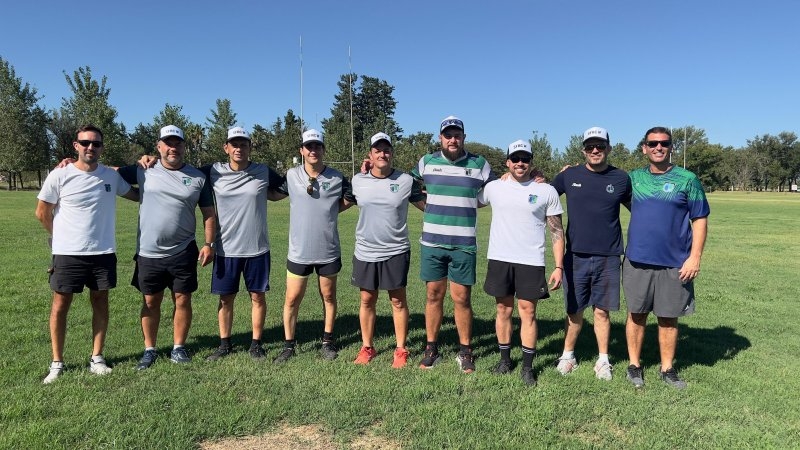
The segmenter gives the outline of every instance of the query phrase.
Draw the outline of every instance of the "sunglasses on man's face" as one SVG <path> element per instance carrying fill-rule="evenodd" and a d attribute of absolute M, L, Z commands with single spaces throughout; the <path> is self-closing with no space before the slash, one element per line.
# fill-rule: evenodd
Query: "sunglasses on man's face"
<path fill-rule="evenodd" d="M 647 141 L 646 144 L 649 148 L 656 148 L 659 144 L 664 148 L 668 148 L 672 146 L 672 141 L 670 140 L 650 140 L 652 141 Z"/>
<path fill-rule="evenodd" d="M 583 150 L 587 152 L 591 152 L 595 149 L 602 151 L 604 151 L 607 149 L 607 145 L 604 143 L 594 143 L 592 144 L 585 144 Z"/>
<path fill-rule="evenodd" d="M 96 148 L 104 147 L 103 146 L 103 141 L 91 140 L 77 140 L 78 144 L 79 144 L 83 147 L 84 147 L 88 148 L 91 144 L 92 145 Z"/>
<path fill-rule="evenodd" d="M 510 156 L 508 159 L 514 164 L 522 162 L 522 163 L 526 164 L 530 164 L 532 158 L 528 156 Z"/>

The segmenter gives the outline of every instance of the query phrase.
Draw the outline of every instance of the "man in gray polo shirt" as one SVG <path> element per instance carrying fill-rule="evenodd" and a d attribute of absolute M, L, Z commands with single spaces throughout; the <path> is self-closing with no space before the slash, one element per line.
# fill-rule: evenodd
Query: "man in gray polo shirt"
<path fill-rule="evenodd" d="M 425 196 L 421 191 L 421 184 L 407 174 L 392 168 L 394 150 L 389 136 L 384 133 L 378 133 L 371 137 L 371 146 L 368 157 L 371 167 L 370 172 L 356 174 L 352 182 L 352 193 L 345 193 L 345 205 L 358 204 L 360 212 L 355 234 L 356 240 L 351 281 L 353 285 L 360 287 L 360 309 L 359 314 L 363 345 L 355 361 L 356 364 L 368 364 L 377 354 L 373 341 L 376 317 L 376 305 L 380 288 L 387 290 L 392 304 L 396 342 L 392 367 L 399 368 L 406 366 L 408 354 L 406 347 L 409 314 L 406 299 L 406 289 L 410 260 L 410 242 L 408 236 L 407 216 L 409 201 L 423 212 L 425 207 Z"/>
<path fill-rule="evenodd" d="M 341 269 L 341 260 L 338 230 L 338 214 L 343 207 L 343 195 L 349 188 L 349 183 L 339 171 L 325 165 L 323 161 L 325 150 L 322 133 L 313 129 L 303 132 L 300 152 L 304 163 L 287 171 L 286 182 L 280 190 L 284 196 L 288 195 L 290 199 L 289 249 L 287 259 L 287 273 L 286 294 L 283 315 L 285 338 L 284 350 L 273 360 L 277 363 L 285 362 L 296 354 L 295 331 L 300 304 L 305 294 L 309 276 L 315 271 L 318 276 L 318 286 L 324 303 L 324 327 L 321 352 L 322 357 L 329 360 L 335 359 L 338 355 L 333 335 L 337 307 L 336 292 L 337 275 Z"/>
<path fill-rule="evenodd" d="M 265 292 L 269 289 L 269 278 L 271 262 L 267 222 L 267 199 L 276 199 L 274 192 L 286 180 L 266 165 L 250 161 L 251 147 L 250 135 L 244 128 L 234 127 L 229 130 L 224 149 L 229 158 L 227 163 L 218 162 L 200 169 L 208 176 L 214 193 L 219 229 L 217 236 L 211 291 L 220 296 L 218 316 L 220 335 L 220 345 L 207 360 L 215 361 L 232 353 L 231 336 L 235 297 L 239 289 L 240 279 L 243 275 L 252 304 L 252 339 L 249 352 L 254 359 L 262 359 L 265 355 L 261 341 L 266 314 Z"/>
<path fill-rule="evenodd" d="M 191 359 L 184 347 L 191 324 L 192 316 L 191 297 L 197 286 L 197 260 L 203 267 L 213 260 L 216 222 L 212 193 L 204 174 L 197 169 L 184 163 L 185 144 L 183 130 L 173 125 L 162 127 L 157 145 L 160 159 L 153 168 L 145 170 L 137 166 L 130 166 L 118 169 L 120 174 L 129 184 L 138 184 L 140 191 L 140 203 L 136 266 L 132 284 L 143 293 L 141 319 L 146 351 L 136 367 L 140 371 L 152 366 L 157 357 L 156 342 L 164 290 L 170 288 L 175 309 L 173 317 L 174 343 L 170 358 L 174 363 L 189 363 Z M 199 206 L 203 217 L 205 243 L 200 250 L 195 241 L 196 226 L 195 209 Z"/>

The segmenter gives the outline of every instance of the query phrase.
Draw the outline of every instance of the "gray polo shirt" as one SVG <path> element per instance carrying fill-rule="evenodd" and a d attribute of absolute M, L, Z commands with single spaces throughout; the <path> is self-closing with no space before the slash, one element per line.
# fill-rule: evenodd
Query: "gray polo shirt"
<path fill-rule="evenodd" d="M 347 200 L 358 204 L 360 211 L 355 234 L 356 239 L 354 256 L 359 260 L 366 262 L 384 261 L 393 256 L 404 253 L 410 249 L 407 221 L 408 203 L 424 200 L 420 184 L 409 175 L 395 169 L 387 178 L 378 178 L 369 173 L 355 175 L 352 182 L 352 195 L 344 196 Z"/>
<path fill-rule="evenodd" d="M 289 195 L 290 203 L 290 222 L 288 260 L 298 264 L 325 264 L 335 261 L 341 255 L 338 229 L 339 201 L 350 188 L 349 183 L 338 170 L 326 166 L 313 185 L 313 191 L 311 195 L 306 192 L 309 184 L 309 176 L 302 165 L 287 170 L 286 181 L 281 190 Z"/>
<path fill-rule="evenodd" d="M 137 255 L 150 258 L 163 258 L 180 253 L 196 238 L 196 223 L 195 210 L 197 206 L 204 207 L 213 206 L 213 197 L 205 175 L 199 170 L 189 165 L 185 165 L 179 169 L 174 170 L 165 168 L 159 160 L 154 167 L 145 170 L 135 165 L 118 169 L 120 174 L 129 184 L 138 184 L 140 192 L 139 226 L 137 244 Z"/>
<path fill-rule="evenodd" d="M 231 170 L 229 163 L 218 162 L 200 169 L 207 174 L 212 185 L 216 206 L 218 228 L 216 254 L 228 257 L 251 257 L 261 255 L 270 250 L 267 220 L 267 192 L 270 187 L 274 189 L 281 186 L 285 180 L 268 166 L 252 161 L 246 169 L 239 171 Z"/>

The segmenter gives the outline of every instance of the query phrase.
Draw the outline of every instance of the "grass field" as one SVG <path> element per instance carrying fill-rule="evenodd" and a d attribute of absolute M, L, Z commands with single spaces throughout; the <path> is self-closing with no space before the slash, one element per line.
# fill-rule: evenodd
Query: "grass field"
<path fill-rule="evenodd" d="M 475 349 L 478 371 L 468 376 L 459 372 L 454 361 L 456 337 L 449 303 L 441 336 L 447 363 L 427 372 L 416 368 L 424 341 L 424 286 L 418 279 L 417 247 L 413 248 L 410 289 L 412 365 L 404 370 L 391 370 L 392 332 L 389 300 L 381 296 L 377 328 L 379 357 L 366 367 L 351 364 L 360 347 L 357 290 L 348 284 L 357 210 L 340 215 L 343 262 L 336 335 L 342 348 L 339 359 L 329 363 L 318 358 L 322 305 L 317 295 L 308 295 L 301 308 L 298 328 L 299 356 L 284 366 L 253 362 L 245 352 L 249 336 L 249 301 L 239 295 L 233 329 L 240 353 L 214 364 L 204 360 L 217 344 L 216 300 L 209 292 L 209 268 L 201 270 L 201 287 L 194 300 L 195 317 L 188 344 L 196 358 L 190 365 L 176 366 L 162 358 L 153 368 L 139 374 L 133 368 L 143 349 L 139 320 L 140 297 L 129 282 L 136 230 L 136 205 L 120 199 L 118 214 L 119 287 L 111 292 L 111 320 L 105 353 L 115 372 L 102 378 L 90 375 L 86 369 L 90 349 L 90 308 L 85 294 L 76 297 L 69 319 L 65 358 L 68 370 L 54 385 L 41 385 L 50 359 L 48 320 L 51 295 L 45 271 L 49 262 L 44 232 L 34 217 L 35 192 L 0 192 L 0 317 L 5 351 L 0 359 L 0 448 L 195 448 L 203 442 L 231 436 L 261 435 L 287 426 L 314 425 L 325 431 L 330 448 L 346 448 L 367 434 L 409 448 L 631 447 L 636 448 L 781 448 L 800 447 L 800 321 L 797 317 L 799 255 L 800 194 L 711 193 L 710 231 L 697 289 L 698 313 L 681 321 L 676 366 L 690 387 L 678 392 L 657 380 L 656 330 L 651 317 L 643 353 L 646 387 L 638 392 L 625 380 L 626 355 L 623 312 L 612 314 L 611 356 L 616 369 L 613 382 L 595 380 L 592 367 L 596 353 L 590 315 L 578 343 L 577 356 L 581 364 L 575 373 L 562 378 L 553 366 L 563 347 L 563 304 L 560 290 L 539 305 L 538 388 L 524 389 L 517 369 L 512 376 L 498 377 L 489 373 L 497 358 L 493 324 L 494 300 L 482 292 L 489 209 L 480 211 L 482 246 L 477 287 L 473 291 Z M 280 317 L 284 291 L 288 201 L 269 204 L 273 263 L 265 339 L 269 361 L 278 353 L 283 338 Z M 171 308 L 165 306 L 158 346 L 163 358 L 171 344 Z M 420 235 L 421 215 L 411 207 L 412 241 Z M 512 357 L 521 360 L 517 337 Z"/>

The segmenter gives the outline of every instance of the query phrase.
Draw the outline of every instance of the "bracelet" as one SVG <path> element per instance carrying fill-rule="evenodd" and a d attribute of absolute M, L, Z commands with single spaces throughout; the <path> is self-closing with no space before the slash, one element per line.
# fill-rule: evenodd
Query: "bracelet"
<path fill-rule="evenodd" d="M 563 267 L 559 266 L 555 266 L 555 269 L 561 269 L 563 272 Z"/>

